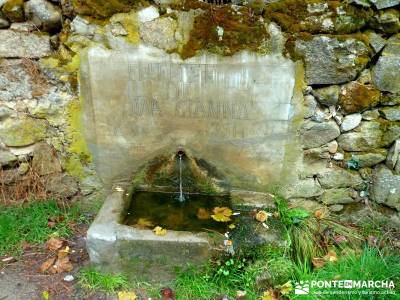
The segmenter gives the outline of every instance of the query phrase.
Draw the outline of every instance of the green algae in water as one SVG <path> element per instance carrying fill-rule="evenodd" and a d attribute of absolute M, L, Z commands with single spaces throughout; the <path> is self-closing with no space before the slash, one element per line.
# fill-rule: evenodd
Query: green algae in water
<path fill-rule="evenodd" d="M 185 194 L 185 202 L 179 202 L 177 193 L 143 192 L 137 192 L 132 195 L 130 207 L 128 209 L 124 224 L 134 227 L 152 229 L 156 226 L 160 226 L 169 230 L 198 232 L 213 231 L 224 233 L 228 230 L 228 226 L 231 222 L 218 222 L 213 220 L 211 216 L 215 207 L 231 207 L 230 202 L 230 198 L 228 195 L 222 196 L 199 194 Z"/>

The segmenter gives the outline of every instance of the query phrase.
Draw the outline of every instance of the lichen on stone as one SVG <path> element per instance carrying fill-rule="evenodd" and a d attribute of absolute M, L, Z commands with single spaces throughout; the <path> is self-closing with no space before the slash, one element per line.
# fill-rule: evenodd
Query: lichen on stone
<path fill-rule="evenodd" d="M 67 150 L 68 154 L 67 158 L 65 160 L 65 168 L 68 173 L 74 176 L 79 178 L 83 178 L 85 174 L 84 165 L 90 163 L 92 159 L 82 132 L 83 126 L 81 119 L 81 102 L 79 99 L 75 99 L 68 103 L 67 110 L 67 118 L 68 122 L 67 133 L 67 137 L 69 142 L 69 146 Z"/>

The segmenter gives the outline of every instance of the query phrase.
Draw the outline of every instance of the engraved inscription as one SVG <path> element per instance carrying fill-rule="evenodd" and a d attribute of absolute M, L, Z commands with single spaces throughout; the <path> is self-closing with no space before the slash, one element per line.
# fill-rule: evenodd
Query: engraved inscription
<path fill-rule="evenodd" d="M 83 59 L 82 90 L 84 94 L 87 118 L 93 124 L 86 124 L 87 132 L 99 174 L 106 182 L 122 176 L 129 176 L 148 160 L 160 155 L 171 155 L 171 151 L 182 148 L 190 155 L 205 159 L 219 170 L 224 170 L 228 180 L 245 188 L 264 187 L 280 176 L 288 146 L 295 143 L 295 131 L 291 120 L 295 111 L 292 101 L 294 82 L 294 63 L 280 56 L 260 56 L 249 53 L 224 58 L 206 54 L 183 61 L 175 56 L 159 52 L 155 49 L 140 48 L 118 52 L 97 48 L 89 49 L 87 60 Z"/>

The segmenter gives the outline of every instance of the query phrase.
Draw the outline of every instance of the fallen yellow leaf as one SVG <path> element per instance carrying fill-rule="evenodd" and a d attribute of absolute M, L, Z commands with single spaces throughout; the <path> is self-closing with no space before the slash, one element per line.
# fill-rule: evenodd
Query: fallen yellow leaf
<path fill-rule="evenodd" d="M 334 262 L 338 260 L 336 252 L 332 250 L 329 250 L 325 257 L 324 257 L 327 261 L 332 262 Z"/>
<path fill-rule="evenodd" d="M 156 226 L 153 230 L 154 233 L 159 236 L 163 236 L 167 234 L 167 230 L 159 226 Z"/>
<path fill-rule="evenodd" d="M 282 295 L 288 295 L 293 289 L 293 287 L 291 281 L 289 281 L 287 282 L 281 286 L 280 291 Z"/>
<path fill-rule="evenodd" d="M 230 208 L 226 207 L 216 207 L 212 210 L 214 214 L 210 216 L 216 221 L 219 222 L 227 222 L 231 220 L 230 217 L 232 215 L 232 211 Z"/>
<path fill-rule="evenodd" d="M 118 300 L 135 300 L 137 299 L 137 295 L 133 292 L 123 291 L 119 292 L 118 293 Z"/>
<path fill-rule="evenodd" d="M 230 229 L 233 229 L 237 227 L 233 224 L 231 224 L 227 227 Z"/>
<path fill-rule="evenodd" d="M 42 296 L 44 300 L 49 300 L 49 292 L 47 291 L 42 291 Z"/>

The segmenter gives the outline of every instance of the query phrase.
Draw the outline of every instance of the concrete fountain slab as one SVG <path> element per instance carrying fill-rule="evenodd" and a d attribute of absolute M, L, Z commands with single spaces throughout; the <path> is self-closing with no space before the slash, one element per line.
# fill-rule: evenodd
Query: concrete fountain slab
<path fill-rule="evenodd" d="M 151 229 L 139 229 L 121 224 L 128 204 L 127 193 L 124 189 L 119 189 L 112 192 L 107 198 L 95 220 L 90 227 L 87 234 L 87 248 L 91 261 L 103 271 L 112 272 L 123 272 L 133 279 L 160 281 L 169 280 L 174 276 L 174 272 L 177 267 L 183 268 L 189 264 L 197 265 L 205 262 L 214 253 L 221 249 L 224 237 L 218 234 L 212 235 L 205 232 L 193 233 L 194 232 L 168 230 L 166 236 L 156 236 Z"/>
<path fill-rule="evenodd" d="M 92 263 L 99 267 L 101 271 L 124 273 L 133 280 L 167 282 L 174 278 L 176 269 L 186 267 L 190 265 L 203 265 L 210 257 L 230 250 L 224 246 L 225 236 L 219 233 L 178 231 L 168 230 L 166 236 L 158 236 L 150 229 L 140 229 L 122 225 L 129 202 L 127 188 L 116 188 L 107 198 L 95 220 L 90 227 L 87 234 L 87 249 Z M 235 222 L 242 229 L 230 235 L 236 249 L 262 246 L 268 244 L 274 244 L 281 247 L 285 243 L 282 224 L 277 220 L 268 223 L 270 228 L 266 229 L 261 223 L 256 221 L 250 212 L 262 208 L 274 212 L 273 195 L 269 194 L 241 191 L 235 190 L 231 194 L 234 211 L 242 211 L 241 215 Z M 265 205 L 261 206 L 262 201 Z"/>

